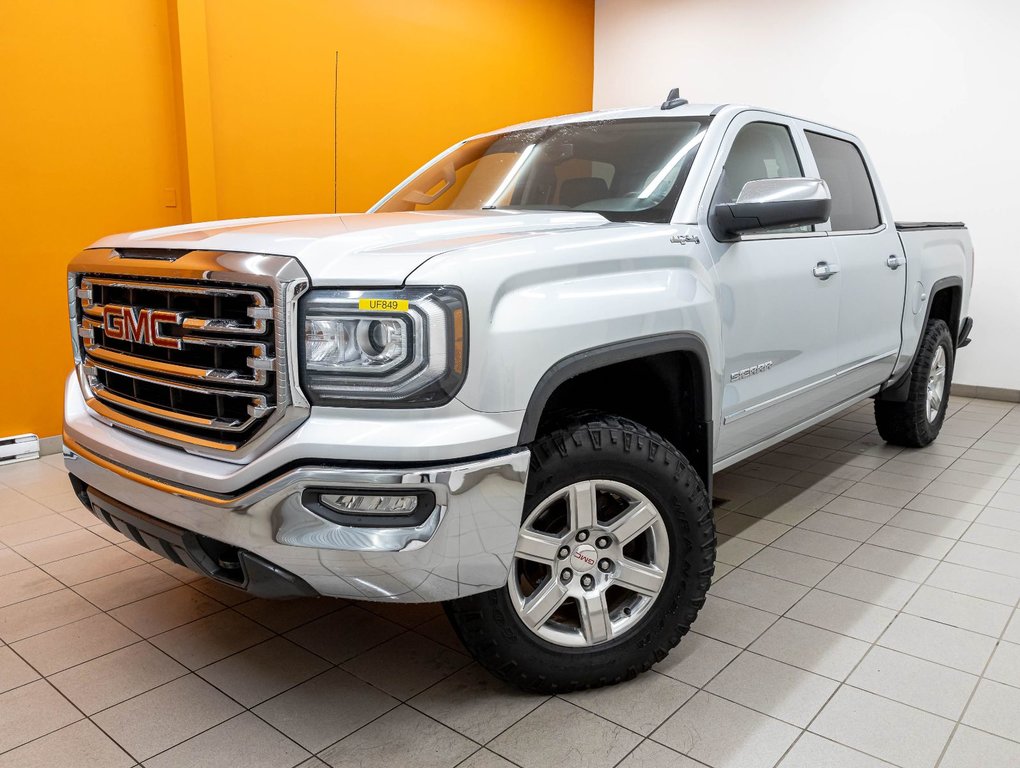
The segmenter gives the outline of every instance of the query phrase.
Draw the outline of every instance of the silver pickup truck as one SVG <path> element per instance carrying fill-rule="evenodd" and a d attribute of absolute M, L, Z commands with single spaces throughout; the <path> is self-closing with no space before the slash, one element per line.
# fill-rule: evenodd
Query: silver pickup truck
<path fill-rule="evenodd" d="M 956 352 L 968 342 L 973 254 L 967 231 L 958 223 L 895 224 L 861 142 L 848 133 L 788 115 L 737 105 L 690 105 L 673 93 L 661 107 L 573 115 L 519 126 L 463 140 L 417 171 L 365 214 L 296 216 L 203 223 L 107 237 L 81 253 L 69 265 L 68 298 L 76 367 L 66 390 L 65 454 L 74 489 L 91 512 L 143 546 L 218 581 L 263 597 L 330 596 L 393 602 L 442 601 L 464 645 L 493 673 L 529 690 L 564 691 L 626 680 L 664 657 L 693 624 L 710 584 L 716 551 L 710 487 L 714 473 L 870 397 L 882 438 L 902 446 L 924 446 L 936 438 L 943 423 Z"/>

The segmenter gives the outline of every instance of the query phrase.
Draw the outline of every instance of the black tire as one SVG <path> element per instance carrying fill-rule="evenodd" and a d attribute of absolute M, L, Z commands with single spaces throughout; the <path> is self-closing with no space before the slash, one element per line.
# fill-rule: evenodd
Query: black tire
<path fill-rule="evenodd" d="M 529 692 L 556 693 L 597 687 L 631 679 L 665 657 L 688 631 L 703 604 L 713 576 L 716 545 L 711 505 L 703 483 L 686 459 L 667 441 L 637 423 L 611 416 L 592 416 L 539 438 L 532 446 L 532 459 L 522 521 L 547 497 L 573 483 L 596 478 L 630 484 L 655 504 L 665 525 L 670 553 L 661 590 L 640 620 L 623 635 L 597 645 L 573 648 L 551 643 L 528 628 L 517 613 L 507 587 L 447 602 L 445 608 L 456 632 L 470 653 L 494 675 Z"/>
<path fill-rule="evenodd" d="M 907 399 L 903 402 L 884 401 L 879 399 L 875 401 L 875 420 L 880 435 L 886 442 L 896 445 L 919 448 L 928 445 L 936 439 L 944 422 L 949 396 L 955 358 L 953 340 L 947 324 L 941 320 L 930 320 L 927 326 L 917 355 L 912 365 Z M 933 419 L 929 419 L 927 410 L 929 377 L 937 352 L 941 347 L 945 360 L 945 380 L 941 403 Z"/>

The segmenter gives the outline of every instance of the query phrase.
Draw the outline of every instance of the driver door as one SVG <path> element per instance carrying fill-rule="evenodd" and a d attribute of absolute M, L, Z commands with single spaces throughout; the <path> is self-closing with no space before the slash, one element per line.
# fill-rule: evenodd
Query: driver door
<path fill-rule="evenodd" d="M 767 178 L 816 176 L 798 126 L 774 115 L 744 113 L 730 126 L 706 192 L 707 204 L 702 206 L 703 224 L 716 271 L 724 350 L 724 374 L 717 462 L 726 460 L 817 415 L 836 404 L 835 372 L 838 364 L 834 350 L 840 306 L 839 261 L 826 233 L 827 224 L 745 235 L 730 243 L 714 237 L 706 223 L 713 204 L 735 201 L 746 181 Z"/>

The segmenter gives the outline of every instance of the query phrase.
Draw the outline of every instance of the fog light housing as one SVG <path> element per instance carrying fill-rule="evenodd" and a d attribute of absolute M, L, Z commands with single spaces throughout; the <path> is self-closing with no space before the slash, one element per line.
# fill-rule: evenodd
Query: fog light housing
<path fill-rule="evenodd" d="M 364 489 L 307 489 L 302 495 L 302 505 L 316 515 L 338 525 L 379 528 L 390 527 L 414 527 L 422 524 L 435 511 L 436 503 L 434 494 L 428 490 L 384 490 L 368 492 Z"/>

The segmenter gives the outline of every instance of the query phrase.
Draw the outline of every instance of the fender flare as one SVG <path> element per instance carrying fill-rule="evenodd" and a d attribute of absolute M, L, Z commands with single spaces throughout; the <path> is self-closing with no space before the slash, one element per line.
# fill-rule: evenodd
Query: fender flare
<path fill-rule="evenodd" d="M 958 276 L 950 276 L 938 280 L 933 283 L 929 291 L 929 299 L 926 306 L 924 319 L 910 363 L 896 381 L 883 387 L 875 398 L 881 400 L 897 402 L 903 402 L 907 399 L 913 365 L 919 353 L 936 295 L 941 291 L 948 288 L 961 288 L 961 305 L 953 308 L 956 317 L 950 317 L 950 330 L 953 340 L 954 348 L 958 348 L 960 332 L 960 316 L 962 309 L 962 299 L 963 279 Z"/>

